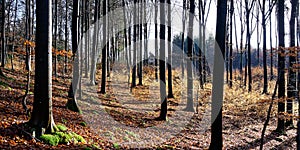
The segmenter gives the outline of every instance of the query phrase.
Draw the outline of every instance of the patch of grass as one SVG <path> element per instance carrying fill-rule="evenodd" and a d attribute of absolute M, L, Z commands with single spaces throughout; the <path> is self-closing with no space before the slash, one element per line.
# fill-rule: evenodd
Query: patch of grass
<path fill-rule="evenodd" d="M 60 140 L 59 136 L 58 135 L 46 134 L 42 134 L 44 135 L 40 136 L 40 139 L 46 143 L 51 145 L 52 146 L 57 146 L 59 144 Z"/>

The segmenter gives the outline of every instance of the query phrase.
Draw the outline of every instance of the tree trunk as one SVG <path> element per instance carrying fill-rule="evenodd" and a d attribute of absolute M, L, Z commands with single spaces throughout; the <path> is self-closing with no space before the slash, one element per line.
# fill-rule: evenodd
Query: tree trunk
<path fill-rule="evenodd" d="M 106 57 L 107 51 L 106 53 L 107 49 L 107 45 L 105 44 L 109 43 L 107 41 L 107 31 L 106 33 L 107 25 L 107 15 L 106 17 L 107 11 L 106 12 L 107 8 L 107 1 L 105 0 L 103 0 L 103 28 L 102 26 L 103 32 L 103 37 L 102 41 L 103 39 L 102 46 L 103 44 L 102 49 L 102 76 L 101 85 L 101 89 L 100 93 L 103 94 L 107 93 L 106 92 L 106 63 L 107 55 Z"/>
<path fill-rule="evenodd" d="M 165 67 L 165 63 L 166 65 L 165 58 L 165 19 L 165 0 L 160 0 L 160 44 L 159 63 L 159 67 L 160 85 L 160 93 L 161 105 L 161 109 L 159 119 L 162 120 L 166 120 L 167 118 L 167 105 L 166 88 L 166 84 Z"/>
<path fill-rule="evenodd" d="M 52 33 L 51 29 L 52 19 L 52 12 L 51 14 L 52 2 L 49 0 L 45 0 L 41 1 L 36 1 L 36 26 L 39 30 L 36 31 L 36 41 L 35 56 L 36 54 L 35 61 L 35 76 L 34 93 L 34 97 L 33 110 L 32 115 L 28 123 L 36 129 L 36 136 L 39 137 L 42 133 L 42 128 L 46 129 L 46 133 L 51 133 L 56 130 L 54 121 L 53 117 L 52 106 Z"/>
<path fill-rule="evenodd" d="M 136 9 L 137 5 L 136 7 L 137 3 L 137 0 L 134 0 L 134 9 L 133 7 L 134 11 L 133 9 L 134 13 L 133 11 L 134 16 L 133 17 L 134 21 L 133 25 L 134 29 L 133 38 L 134 43 L 132 44 L 134 44 L 133 51 L 133 60 L 132 75 L 132 79 L 131 88 L 134 88 L 136 85 L 136 73 L 137 69 L 136 66 L 137 68 L 136 60 L 137 44 L 136 46 L 137 38 L 137 30 L 138 26 L 136 25 L 137 23 L 137 7 Z"/>
<path fill-rule="evenodd" d="M 297 100 L 297 93 L 298 95 L 297 88 L 297 76 L 294 65 L 296 65 L 297 54 L 295 40 L 295 22 L 298 4 L 298 0 L 292 0 L 291 3 L 292 8 L 291 12 L 290 27 L 290 40 L 289 59 L 289 70 L 288 68 L 289 73 L 287 89 L 287 94 L 288 98 L 287 103 L 287 109 L 286 109 L 289 115 L 293 115 L 293 106 L 294 100 Z M 293 127 L 293 120 L 292 118 L 288 118 L 286 124 L 287 128 L 289 126 Z"/>
<path fill-rule="evenodd" d="M 142 43 L 143 39 L 143 0 L 140 0 L 140 2 L 138 6 L 139 6 L 139 40 L 140 38 L 139 45 L 140 43 L 139 47 L 140 51 L 139 56 L 139 72 L 138 70 L 139 77 L 139 81 L 138 85 L 143 85 L 142 78 L 143 80 L 143 71 L 142 73 L 143 67 L 143 41 Z"/>
<path fill-rule="evenodd" d="M 266 25 L 265 8 L 265 0 L 263 0 L 262 9 L 262 20 L 263 36 L 263 65 L 264 79 L 263 94 L 266 94 L 268 91 L 268 84 L 267 67 L 267 59 L 266 52 L 267 54 L 266 45 Z M 272 26 L 271 23 L 270 26 Z M 271 34 L 271 31 L 270 32 Z"/>
<path fill-rule="evenodd" d="M 159 56 L 158 55 L 158 22 L 157 24 L 158 20 L 158 3 L 157 1 L 159 0 L 155 0 L 155 12 L 154 17 L 155 21 L 154 19 L 155 25 L 155 78 L 157 82 L 158 80 L 158 60 Z"/>
<path fill-rule="evenodd" d="M 65 52 L 69 51 L 68 50 L 68 33 L 69 35 L 68 30 L 68 0 L 66 0 L 66 4 L 65 8 L 66 6 L 65 10 L 66 8 L 65 12 L 66 10 L 65 14 L 66 12 L 65 17 Z M 63 73 L 63 76 L 65 76 L 67 72 L 67 66 L 68 58 L 66 54 L 64 57 Z"/>
<path fill-rule="evenodd" d="M 189 18 L 188 35 L 188 42 L 187 44 L 188 48 L 187 57 L 188 55 L 187 62 L 187 99 L 187 104 L 185 110 L 188 111 L 194 112 L 193 95 L 193 75 L 192 70 L 193 54 L 193 47 L 194 43 L 193 38 L 193 32 L 194 16 L 193 16 L 195 12 L 195 0 L 190 0 L 190 9 Z"/>
<path fill-rule="evenodd" d="M 225 39 L 226 15 L 227 11 L 226 10 L 226 5 L 227 1 L 219 0 L 218 0 L 217 7 L 217 18 L 216 33 L 215 54 L 214 66 L 213 81 L 213 88 L 212 93 L 214 93 L 212 96 L 212 111 L 211 118 L 212 116 L 211 122 L 212 120 L 211 133 L 211 141 L 209 149 L 212 150 L 218 149 L 222 149 L 223 147 L 222 126 L 222 116 L 223 94 L 223 86 L 216 86 L 223 83 L 224 81 L 224 61 Z M 218 55 L 224 56 L 223 57 L 223 61 L 217 60 L 216 59 Z M 216 48 L 219 46 L 220 49 Z"/>
<path fill-rule="evenodd" d="M 98 29 L 99 25 L 98 16 L 98 7 L 95 7 L 94 20 L 94 27 L 93 42 L 92 46 L 91 61 L 92 65 L 91 63 L 90 81 L 91 86 L 92 85 L 96 85 L 95 77 L 96 71 L 96 65 L 97 57 L 96 53 L 97 49 L 97 45 Z M 95 0 L 95 5 L 97 6 L 99 5 L 99 1 L 97 0 Z"/>
<path fill-rule="evenodd" d="M 186 4 L 187 6 L 186 2 L 187 4 L 186 0 L 183 0 L 183 6 L 182 19 L 183 17 L 182 22 L 182 27 L 183 25 L 182 32 L 182 36 L 181 38 L 182 42 L 181 40 L 182 45 L 181 46 L 182 51 L 181 55 L 182 53 L 181 58 L 182 60 L 181 65 L 182 79 L 184 78 L 184 70 L 185 54 L 185 34 L 186 18 Z"/>
<path fill-rule="evenodd" d="M 168 98 L 174 98 L 173 92 L 172 77 L 172 44 L 171 46 L 172 41 L 171 38 L 172 40 L 172 35 L 171 26 L 172 22 L 171 21 L 171 0 L 167 0 L 168 8 L 167 7 L 168 13 L 168 39 L 167 43 L 168 41 L 167 47 L 168 45 L 168 64 L 167 62 L 168 66 L 167 65 L 168 69 Z"/>
<path fill-rule="evenodd" d="M 251 10 L 253 5 L 252 5 L 254 0 L 253 0 L 251 5 L 249 9 L 248 0 L 245 0 L 246 10 L 246 18 L 247 34 L 247 50 L 248 56 L 247 54 L 248 58 L 247 60 L 248 66 L 247 65 L 248 69 L 248 90 L 249 92 L 252 91 L 252 70 L 251 65 L 252 67 L 251 54 L 251 39 L 250 26 L 250 22 L 249 22 Z"/>
<path fill-rule="evenodd" d="M 73 0 L 73 4 L 72 23 L 72 51 L 74 58 L 73 73 L 73 77 L 72 82 L 70 88 L 71 88 L 70 91 L 72 90 L 73 92 L 66 105 L 67 108 L 71 110 L 76 112 L 80 112 L 80 110 L 77 103 L 77 95 L 81 77 L 80 70 L 81 63 L 80 60 L 80 51 L 78 51 L 79 32 L 78 33 L 79 15 L 79 0 Z"/>
<path fill-rule="evenodd" d="M 54 55 L 54 77 L 57 77 L 57 55 L 56 51 L 58 51 L 57 46 L 57 35 L 58 19 L 58 0 L 55 0 L 55 7 L 54 5 L 55 9 L 55 14 L 54 19 L 55 17 L 54 34 L 54 50 L 55 48 Z"/>
<path fill-rule="evenodd" d="M 229 83 L 229 87 L 232 88 L 233 76 L 233 20 L 234 8 L 234 4 L 233 0 L 231 0 L 230 5 L 231 6 L 230 9 L 230 45 L 229 60 L 229 70 L 230 76 Z"/>
<path fill-rule="evenodd" d="M 284 57 L 285 52 L 284 47 L 285 47 L 284 40 L 285 42 L 284 33 L 284 19 L 281 18 L 284 18 L 284 0 L 279 0 L 277 1 L 278 7 L 278 11 L 277 15 L 278 23 L 279 43 L 278 63 L 278 76 L 280 77 L 278 87 L 278 97 L 281 101 L 278 102 L 278 121 L 277 128 L 276 130 L 281 133 L 285 132 L 284 119 L 282 116 L 285 110 L 285 102 L 283 102 L 284 97 L 285 99 L 285 75 L 284 77 L 285 71 L 285 55 Z"/>
<path fill-rule="evenodd" d="M 6 42 L 5 27 L 5 19 L 6 15 L 5 11 L 6 7 L 6 0 L 2 0 L 2 27 L 1 31 L 2 29 L 1 35 L 2 45 L 1 50 L 2 48 L 1 59 L 1 68 L 4 68 L 6 60 Z"/>

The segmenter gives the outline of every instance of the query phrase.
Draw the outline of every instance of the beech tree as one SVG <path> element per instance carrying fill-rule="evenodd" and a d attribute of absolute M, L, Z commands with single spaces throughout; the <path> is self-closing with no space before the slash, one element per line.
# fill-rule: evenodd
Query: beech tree
<path fill-rule="evenodd" d="M 67 108 L 71 110 L 76 112 L 80 112 L 79 106 L 78 106 L 76 97 L 78 92 L 79 84 L 81 78 L 80 69 L 80 63 L 81 65 L 80 58 L 80 52 L 78 52 L 78 46 L 79 34 L 78 30 L 79 18 L 79 0 L 73 0 L 73 4 L 72 23 L 72 52 L 74 56 L 73 75 L 72 82 L 69 91 L 69 98 L 67 104 L 66 103 Z"/>
<path fill-rule="evenodd" d="M 224 64 L 221 63 L 225 61 L 216 60 L 216 56 L 221 55 L 222 55 L 224 60 L 225 48 L 225 38 L 227 9 L 227 1 L 222 0 L 218 0 L 217 5 L 217 18 L 216 33 L 215 52 L 214 69 L 213 82 L 213 86 L 212 93 L 214 93 L 212 96 L 212 111 L 211 115 L 212 120 L 211 133 L 211 141 L 209 149 L 212 150 L 221 149 L 223 148 L 222 125 L 222 115 L 223 95 L 223 86 L 216 86 L 216 83 L 223 83 L 224 81 Z"/>
<path fill-rule="evenodd" d="M 278 98 L 281 99 L 278 103 L 278 121 L 277 128 L 276 130 L 281 133 L 285 131 L 284 119 L 282 116 L 285 110 L 285 102 L 281 101 L 285 98 L 285 72 L 285 52 L 284 48 L 285 46 L 284 42 L 285 40 L 284 36 L 285 32 L 284 27 L 284 19 L 281 19 L 285 17 L 284 12 L 284 0 L 278 0 L 277 4 L 277 8 L 278 12 L 277 11 L 278 29 L 279 38 L 278 36 L 279 43 L 278 48 L 279 48 L 278 57 L 278 74 L 279 78 L 278 89 Z"/>
<path fill-rule="evenodd" d="M 50 133 L 55 132 L 56 128 L 53 117 L 52 104 L 52 28 L 51 30 L 52 24 L 52 14 L 51 10 L 52 6 L 52 0 L 37 0 L 36 3 L 36 33 L 35 64 L 35 74 L 34 95 L 34 99 L 32 115 L 29 121 L 29 124 L 36 129 L 36 136 L 39 137 L 42 133 L 42 129 L 46 129 L 46 133 Z"/>
<path fill-rule="evenodd" d="M 289 66 L 288 73 L 289 71 L 287 90 L 287 98 L 288 96 L 287 105 L 287 112 L 291 115 L 293 115 L 293 105 L 295 98 L 299 97 L 296 95 L 298 94 L 297 90 L 297 76 L 295 68 L 296 60 L 297 53 L 295 45 L 295 26 L 296 16 L 298 4 L 298 0 L 292 0 L 291 3 L 292 8 L 291 12 L 290 25 L 290 41 L 289 58 Z M 289 118 L 286 123 L 286 126 L 292 126 L 293 128 L 293 119 Z"/>
<path fill-rule="evenodd" d="M 103 6 L 102 12 L 103 10 L 103 28 L 102 26 L 103 32 L 103 37 L 102 41 L 103 39 L 102 46 L 103 44 L 102 49 L 102 76 L 101 85 L 101 89 L 100 93 L 105 94 L 106 92 L 106 63 L 107 51 L 106 53 L 107 49 L 107 45 L 105 44 L 108 44 L 107 39 L 107 31 L 106 33 L 107 25 L 107 15 L 106 17 L 107 11 L 107 4 L 106 0 L 103 0 L 103 4 L 102 8 Z"/>
<path fill-rule="evenodd" d="M 187 72 L 187 103 L 186 108 L 185 110 L 194 112 L 193 95 L 193 75 L 192 71 L 193 53 L 193 34 L 194 36 L 193 31 L 194 18 L 195 10 L 195 0 L 190 0 L 190 8 L 189 19 L 188 32 L 188 36 L 187 41 L 188 39 L 187 48 L 188 46 L 187 51 Z"/>
<path fill-rule="evenodd" d="M 168 38 L 167 42 L 168 52 L 168 61 L 167 65 L 168 71 L 168 98 L 174 98 L 173 92 L 172 75 L 172 43 L 171 45 L 172 41 L 171 42 L 172 38 L 172 29 L 171 24 L 172 26 L 171 17 L 171 0 L 167 0 L 168 7 L 167 9 L 168 13 L 167 18 L 168 16 L 168 23 L 167 21 L 168 27 L 168 35 L 167 39 Z"/>
<path fill-rule="evenodd" d="M 165 20 L 165 0 L 160 0 L 160 42 L 159 61 L 159 67 L 160 85 L 160 93 L 161 105 L 161 109 L 159 119 L 162 120 L 166 120 L 167 118 L 167 105 L 166 84 L 165 65 L 166 65 L 165 58 Z"/>

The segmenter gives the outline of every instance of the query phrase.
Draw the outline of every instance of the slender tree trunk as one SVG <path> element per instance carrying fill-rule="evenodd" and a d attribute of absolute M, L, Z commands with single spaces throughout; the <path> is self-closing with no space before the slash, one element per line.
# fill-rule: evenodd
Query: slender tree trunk
<path fill-rule="evenodd" d="M 15 40 L 15 36 L 16 32 L 15 34 L 16 22 L 17 14 L 18 4 L 18 0 L 16 0 L 15 5 L 15 9 L 14 7 L 15 11 L 14 9 L 15 13 L 14 16 L 13 31 L 12 43 L 12 47 L 11 62 L 11 69 L 14 70 L 14 66 L 13 62 L 14 56 Z"/>
<path fill-rule="evenodd" d="M 223 94 L 223 86 L 216 86 L 216 85 L 224 82 L 224 62 L 225 38 L 226 16 L 227 16 L 226 5 L 227 1 L 219 0 L 218 0 L 217 5 L 217 20 L 216 33 L 215 54 L 214 67 L 213 84 L 213 88 L 212 93 L 214 93 L 212 96 L 212 110 L 213 110 L 211 115 L 212 119 L 211 118 L 212 123 L 211 130 L 211 141 L 209 149 L 211 150 L 222 149 L 223 147 L 222 126 L 222 116 Z M 224 56 L 223 57 L 223 61 L 217 60 L 216 59 L 218 55 Z M 216 48 L 219 46 L 220 49 Z"/>
<path fill-rule="evenodd" d="M 202 38 L 203 38 L 202 34 L 203 36 L 202 31 L 203 33 L 202 28 L 203 30 L 201 22 L 202 18 L 203 17 L 204 17 L 201 12 L 202 12 L 201 8 L 200 6 L 198 12 L 199 10 L 199 45 L 198 43 L 199 51 L 199 80 L 201 89 L 203 89 L 203 72 L 204 74 L 202 63 L 203 62 L 202 59 L 204 59 L 202 55 L 202 50 L 203 52 L 202 45 L 202 40 L 203 42 Z M 199 0 L 199 4 L 202 3 L 202 0 Z"/>
<path fill-rule="evenodd" d="M 250 9 L 249 7 L 248 0 L 245 0 L 246 10 L 246 18 L 247 34 L 247 51 L 248 55 L 247 53 L 248 60 L 247 58 L 248 67 L 247 65 L 248 69 L 248 90 L 249 92 L 252 91 L 252 70 L 251 65 L 252 67 L 251 54 L 251 39 L 250 26 L 250 22 L 249 22 L 251 10 L 253 5 L 251 3 Z M 253 1 L 252 2 L 253 4 Z"/>
<path fill-rule="evenodd" d="M 79 32 L 78 30 L 79 20 L 79 0 L 73 0 L 73 4 L 72 21 L 72 52 L 74 56 L 73 75 L 72 84 L 71 82 L 70 90 L 68 91 L 73 91 L 73 92 L 70 96 L 66 105 L 67 108 L 73 111 L 77 112 L 81 112 L 77 103 L 77 93 L 81 91 L 78 91 L 80 83 L 81 76 L 80 71 L 81 62 L 80 61 L 81 55 L 80 57 L 81 52 L 79 51 L 78 50 Z"/>
<path fill-rule="evenodd" d="M 187 99 L 187 104 L 185 110 L 188 111 L 194 112 L 193 95 L 193 75 L 192 70 L 193 54 L 192 56 L 193 50 L 193 33 L 194 15 L 193 15 L 195 12 L 195 0 L 190 0 L 190 7 L 188 32 L 188 45 L 187 43 L 188 48 L 187 57 L 188 55 L 187 62 Z"/>
<path fill-rule="evenodd" d="M 297 56 L 295 37 L 295 34 L 296 16 L 298 4 L 298 0 L 292 0 L 291 3 L 292 8 L 291 12 L 290 25 L 290 40 L 289 59 L 289 70 L 288 68 L 289 73 L 287 89 L 287 96 L 288 98 L 287 103 L 287 107 L 286 109 L 289 115 L 293 115 L 293 106 L 294 100 L 297 100 L 297 93 L 298 95 L 297 88 L 297 74 L 295 70 L 296 69 L 294 65 L 296 65 L 297 61 L 296 62 Z M 289 126 L 293 127 L 293 118 L 289 118 L 288 120 L 287 118 L 286 126 L 289 127 Z"/>
<path fill-rule="evenodd" d="M 96 51 L 97 51 L 98 31 L 99 26 L 98 22 L 99 24 L 98 17 L 98 7 L 95 7 L 94 20 L 94 28 L 93 41 L 92 48 L 91 59 L 92 67 L 91 65 L 90 80 L 90 84 L 92 85 L 96 85 L 95 77 L 96 71 L 96 66 L 97 56 Z M 95 0 L 95 5 L 97 6 L 99 5 L 99 1 L 97 0 Z"/>
<path fill-rule="evenodd" d="M 5 24 L 6 12 L 5 14 L 6 6 L 6 0 L 2 0 L 2 30 L 1 35 L 2 45 L 1 50 L 2 48 L 1 59 L 1 68 L 4 68 L 6 60 L 6 43 L 5 28 Z M 1 75 L 3 75 L 2 71 L 1 70 Z"/>
<path fill-rule="evenodd" d="M 106 92 L 106 67 L 107 51 L 106 53 L 107 49 L 107 45 L 105 44 L 109 43 L 107 41 L 107 31 L 106 33 L 107 25 L 107 15 L 106 17 L 107 11 L 106 12 L 107 8 L 107 1 L 105 0 L 103 0 L 103 7 L 102 5 L 103 9 L 102 8 L 103 12 L 103 28 L 102 26 L 103 32 L 103 39 L 102 46 L 103 44 L 102 49 L 102 76 L 101 85 L 101 89 L 100 93 L 105 94 Z"/>
<path fill-rule="evenodd" d="M 271 13 L 273 12 L 270 12 L 270 19 L 269 17 L 270 23 L 270 80 L 273 80 L 274 76 L 273 67 L 273 48 L 272 44 L 273 46 L 272 35 L 273 37 L 272 30 L 272 15 Z M 271 7 L 271 1 L 269 1 L 269 7 Z"/>
<path fill-rule="evenodd" d="M 143 41 L 142 43 L 143 39 L 143 0 L 140 0 L 140 2 L 138 6 L 139 6 L 139 40 L 140 38 L 139 45 L 140 43 L 139 48 L 140 48 L 139 59 L 139 72 L 138 70 L 139 77 L 139 81 L 138 85 L 143 85 L 143 71 L 142 73 L 143 67 Z"/>
<path fill-rule="evenodd" d="M 185 36 L 186 20 L 186 4 L 187 6 L 186 2 L 187 4 L 186 0 L 183 0 L 183 6 L 182 19 L 183 17 L 182 22 L 183 27 L 182 30 L 182 35 L 181 40 L 182 40 L 181 42 L 182 46 L 181 44 L 182 48 L 181 46 L 182 52 L 181 58 L 182 60 L 181 64 L 182 80 L 184 77 L 184 66 L 185 62 L 184 64 L 186 58 L 184 57 L 186 56 L 185 53 Z"/>
<path fill-rule="evenodd" d="M 284 40 L 285 42 L 284 33 L 284 19 L 281 18 L 284 18 L 284 0 L 278 0 L 277 3 L 278 11 L 277 15 L 278 23 L 279 43 L 278 63 L 278 76 L 280 77 L 278 87 L 278 97 L 281 101 L 278 102 L 278 121 L 277 128 L 276 130 L 281 133 L 284 132 L 285 132 L 284 119 L 283 117 L 282 119 L 282 114 L 284 113 L 285 109 L 285 102 L 283 102 L 283 101 L 285 97 L 285 78 L 284 74 L 285 66 L 285 59 L 284 52 L 285 54 L 284 46 L 285 48 Z"/>
<path fill-rule="evenodd" d="M 155 15 L 154 13 L 155 23 L 155 78 L 157 82 L 158 80 L 158 57 L 159 59 L 158 52 L 158 22 L 157 24 L 158 20 L 158 3 L 157 1 L 159 0 L 155 0 L 155 13 L 154 11 Z"/>
<path fill-rule="evenodd" d="M 267 67 L 267 56 L 266 52 L 267 54 L 266 45 L 266 24 L 265 7 L 265 0 L 263 0 L 262 9 L 262 20 L 263 36 L 263 67 L 264 75 L 264 79 L 263 94 L 266 94 L 268 91 L 268 84 Z M 271 23 L 270 26 L 272 26 Z M 270 33 L 272 32 L 271 30 Z"/>
<path fill-rule="evenodd" d="M 54 56 L 54 77 L 57 77 L 57 56 L 56 51 L 58 51 L 57 46 L 57 35 L 58 19 L 58 0 L 55 0 L 55 7 L 54 5 L 55 9 L 55 14 L 54 19 L 55 17 L 55 21 L 54 25 L 55 23 L 54 30 L 54 49 L 55 47 Z"/>
<path fill-rule="evenodd" d="M 159 119 L 162 120 L 166 120 L 167 118 L 167 101 L 166 88 L 166 84 L 165 65 L 166 65 L 165 58 L 165 27 L 166 29 L 165 24 L 165 0 L 160 0 L 160 44 L 159 63 L 159 67 L 160 85 L 160 93 L 161 105 L 161 109 Z"/>
<path fill-rule="evenodd" d="M 167 43 L 168 49 L 168 61 L 167 65 L 168 69 L 168 98 L 174 98 L 173 92 L 172 77 L 172 43 L 171 45 L 172 41 L 172 35 L 171 24 L 172 26 L 171 17 L 171 0 L 167 0 L 168 8 L 167 7 L 168 13 L 168 39 Z"/>
<path fill-rule="evenodd" d="M 65 14 L 66 12 L 65 17 L 65 52 L 69 51 L 68 50 L 68 33 L 69 35 L 68 28 L 68 0 L 66 0 L 66 4 L 65 8 L 66 6 L 65 10 L 66 8 L 65 12 L 66 10 Z M 65 76 L 67 72 L 67 66 L 68 58 L 66 54 L 64 57 L 63 73 L 63 76 Z"/>
<path fill-rule="evenodd" d="M 230 76 L 229 83 L 229 87 L 232 88 L 233 76 L 233 22 L 234 6 L 234 2 L 235 1 L 231 0 L 230 5 L 231 6 L 230 9 L 230 45 L 229 60 L 229 68 Z"/>
<path fill-rule="evenodd" d="M 133 17 L 134 21 L 133 25 L 134 23 L 133 28 L 134 28 L 133 39 L 134 43 L 132 44 L 134 45 L 133 50 L 133 60 L 132 75 L 132 79 L 131 88 L 134 88 L 136 85 L 136 73 L 137 69 L 136 66 L 137 68 L 136 64 L 137 66 L 136 62 L 136 58 L 137 54 L 136 55 L 137 49 L 137 43 L 136 45 L 137 39 L 137 30 L 138 26 L 136 25 L 137 23 L 137 0 L 134 0 L 134 9 L 133 7 L 134 11 L 133 9 L 134 13 L 133 11 L 134 16 Z"/>

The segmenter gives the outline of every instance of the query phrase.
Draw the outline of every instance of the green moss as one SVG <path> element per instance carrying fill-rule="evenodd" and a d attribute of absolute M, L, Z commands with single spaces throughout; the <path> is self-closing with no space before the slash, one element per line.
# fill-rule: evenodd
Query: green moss
<path fill-rule="evenodd" d="M 93 149 L 89 147 L 85 147 L 84 150 L 91 150 Z"/>
<path fill-rule="evenodd" d="M 55 126 L 60 130 L 58 131 L 63 131 L 63 132 L 67 131 L 67 127 L 65 125 L 59 124 Z"/>
<path fill-rule="evenodd" d="M 114 143 L 113 146 L 115 149 L 120 149 L 120 145 L 116 143 Z"/>
<path fill-rule="evenodd" d="M 59 137 L 60 136 L 48 134 L 42 134 L 44 135 L 40 136 L 40 139 L 46 143 L 52 145 L 53 146 L 57 146 L 60 140 Z"/>
<path fill-rule="evenodd" d="M 47 144 L 54 146 L 57 146 L 59 144 L 67 144 L 71 143 L 76 144 L 79 142 L 82 143 L 86 143 L 85 139 L 81 136 L 75 133 L 71 132 L 55 132 L 52 134 L 43 134 L 40 138 L 41 140 Z"/>
<path fill-rule="evenodd" d="M 88 126 L 87 125 L 87 123 L 85 122 L 80 122 L 79 124 L 84 127 Z"/>
<path fill-rule="evenodd" d="M 99 145 L 97 144 L 92 144 L 92 147 L 95 149 L 100 149 Z"/>
<path fill-rule="evenodd" d="M 72 133 L 74 139 L 78 141 L 78 142 L 85 143 L 86 143 L 85 139 L 81 136 L 75 133 Z"/>
<path fill-rule="evenodd" d="M 72 135 L 68 133 L 61 132 L 57 132 L 54 134 L 59 136 L 59 143 L 66 144 L 70 142 L 71 142 L 72 138 Z"/>

